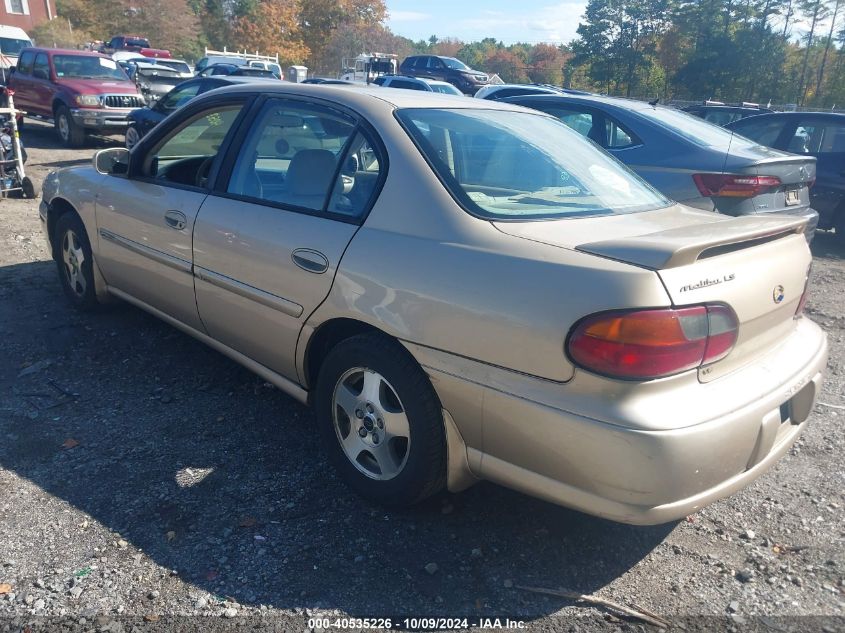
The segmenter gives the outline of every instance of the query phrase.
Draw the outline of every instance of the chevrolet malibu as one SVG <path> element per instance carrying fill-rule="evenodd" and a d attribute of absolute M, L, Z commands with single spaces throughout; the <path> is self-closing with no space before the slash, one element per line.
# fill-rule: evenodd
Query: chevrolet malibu
<path fill-rule="evenodd" d="M 92 166 L 63 169 L 46 178 L 40 214 L 65 295 L 75 307 L 89 311 L 114 296 L 148 311 L 249 368 L 294 398 L 312 405 L 328 458 L 352 488 L 377 503 L 406 506 L 446 488 L 456 492 L 483 478 L 581 511 L 627 523 L 652 524 L 675 520 L 745 486 L 773 465 L 805 428 L 821 384 L 828 343 L 819 327 L 802 315 L 811 263 L 802 218 L 782 216 L 728 217 L 675 204 L 553 116 L 493 101 L 467 100 L 429 93 L 289 84 L 241 84 L 208 92 L 172 114 L 132 148 L 99 151 Z"/>

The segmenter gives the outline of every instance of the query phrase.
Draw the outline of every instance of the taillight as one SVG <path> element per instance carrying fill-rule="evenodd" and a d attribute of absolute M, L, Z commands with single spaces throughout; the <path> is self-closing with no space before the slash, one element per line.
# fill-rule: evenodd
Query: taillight
<path fill-rule="evenodd" d="M 567 348 L 570 357 L 575 364 L 596 373 L 622 379 L 653 379 L 672 375 L 715 362 L 727 356 L 736 342 L 738 327 L 736 315 L 728 306 L 719 304 L 686 307 L 602 313 L 586 317 L 576 324 L 568 337 Z"/>
<path fill-rule="evenodd" d="M 704 197 L 731 197 L 748 198 L 753 197 L 766 190 L 781 186 L 781 180 L 777 177 L 771 176 L 738 175 L 711 173 L 699 173 L 692 176 L 697 188 Z"/>
<path fill-rule="evenodd" d="M 810 284 L 810 280 L 812 269 L 812 263 L 808 268 L 806 277 L 805 281 L 805 285 L 801 296 L 799 302 L 795 315 L 796 318 L 802 316 L 807 302 Z"/>

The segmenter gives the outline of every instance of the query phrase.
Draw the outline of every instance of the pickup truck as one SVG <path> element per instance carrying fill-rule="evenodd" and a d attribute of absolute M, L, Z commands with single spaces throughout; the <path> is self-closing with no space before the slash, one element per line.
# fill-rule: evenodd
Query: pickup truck
<path fill-rule="evenodd" d="M 100 52 L 110 55 L 120 51 L 136 52 L 146 57 L 159 58 L 167 58 L 171 57 L 171 53 L 167 50 L 154 48 L 151 47 L 148 39 L 144 37 L 135 35 L 119 35 L 111 38 L 108 43 L 104 44 Z"/>
<path fill-rule="evenodd" d="M 127 116 L 133 110 L 145 105 L 145 100 L 136 86 L 114 60 L 95 52 L 30 47 L 22 50 L 16 67 L 9 80 L 9 87 L 15 91 L 16 106 L 26 112 L 26 116 L 53 121 L 59 138 L 67 147 L 79 147 L 84 143 L 86 132 L 109 134 L 125 131 L 128 124 Z"/>

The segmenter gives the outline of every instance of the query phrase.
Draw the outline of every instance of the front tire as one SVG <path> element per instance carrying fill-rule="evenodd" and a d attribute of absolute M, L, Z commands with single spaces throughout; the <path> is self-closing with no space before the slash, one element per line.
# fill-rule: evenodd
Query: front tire
<path fill-rule="evenodd" d="M 93 270 L 93 256 L 88 237 L 81 219 L 74 213 L 69 212 L 60 217 L 55 228 L 57 253 L 55 257 L 61 285 L 68 300 L 74 308 L 83 311 L 91 311 L 98 307 Z"/>
<path fill-rule="evenodd" d="M 125 148 L 131 150 L 140 140 L 140 135 L 135 125 L 131 125 L 126 129 L 125 140 Z"/>
<path fill-rule="evenodd" d="M 344 481 L 362 496 L 376 503 L 389 506 L 410 506 L 440 491 L 445 486 L 446 444 L 441 405 L 428 377 L 404 347 L 380 334 L 370 333 L 346 339 L 333 348 L 322 363 L 317 380 L 315 398 L 315 412 L 320 431 L 331 461 Z"/>
<path fill-rule="evenodd" d="M 85 139 L 85 131 L 74 122 L 69 110 L 66 106 L 59 106 L 54 114 L 55 128 L 60 140 L 66 147 L 75 148 L 81 147 L 84 143 Z"/>

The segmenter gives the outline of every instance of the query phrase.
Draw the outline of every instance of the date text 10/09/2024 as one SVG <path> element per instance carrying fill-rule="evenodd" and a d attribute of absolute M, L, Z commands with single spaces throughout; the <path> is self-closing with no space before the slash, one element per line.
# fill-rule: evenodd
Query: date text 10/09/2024
<path fill-rule="evenodd" d="M 445 630 L 480 629 L 504 629 L 517 630 L 525 628 L 525 622 L 521 620 L 502 618 L 430 618 L 402 617 L 398 618 L 309 618 L 308 627 L 313 630 L 340 629 L 384 629 L 407 630 Z"/>

